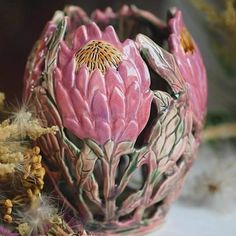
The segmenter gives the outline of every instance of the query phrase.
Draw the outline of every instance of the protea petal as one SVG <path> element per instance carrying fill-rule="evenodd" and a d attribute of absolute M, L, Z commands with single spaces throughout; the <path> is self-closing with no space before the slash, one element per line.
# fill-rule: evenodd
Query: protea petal
<path fill-rule="evenodd" d="M 61 68 L 65 66 L 68 62 L 71 57 L 71 51 L 67 45 L 63 40 L 61 43 L 60 41 L 60 55 L 58 59 L 59 65 Z"/>
<path fill-rule="evenodd" d="M 93 98 L 91 106 L 91 110 L 93 114 L 94 120 L 98 120 L 99 119 L 105 121 L 105 122 L 109 122 L 110 118 L 110 116 L 108 104 L 107 97 L 100 91 L 96 91 L 96 92 Z"/>
<path fill-rule="evenodd" d="M 108 95 L 109 96 L 111 96 L 112 93 L 115 88 L 117 88 L 123 93 L 125 93 L 125 85 L 123 80 L 120 74 L 115 69 L 111 68 L 110 67 L 107 71 L 106 76 L 105 74 L 106 87 Z"/>
<path fill-rule="evenodd" d="M 85 127 L 86 127 L 86 130 L 83 129 L 83 133 L 79 135 L 78 136 L 78 137 L 85 138 L 89 135 L 92 139 L 96 139 L 96 134 L 94 133 L 95 125 L 96 124 L 93 124 L 89 117 L 90 116 L 83 116 L 85 115 L 81 116 L 81 119 L 80 126 Z"/>
<path fill-rule="evenodd" d="M 71 101 L 70 97 L 66 90 L 63 86 L 63 85 L 60 81 L 56 81 L 54 86 L 55 86 L 56 91 L 57 89 L 56 98 L 59 100 L 61 100 L 60 107 L 62 116 L 66 119 L 67 118 L 72 118 L 76 120 L 77 120 L 75 112 L 72 104 Z M 61 99 L 62 98 L 64 99 Z"/>
<path fill-rule="evenodd" d="M 106 140 L 106 141 L 111 139 L 111 128 L 109 124 L 102 119 L 100 119 L 95 121 L 95 128 L 97 136 L 98 136 L 97 139 L 99 143 L 104 143 L 104 140 Z"/>
<path fill-rule="evenodd" d="M 104 77 L 100 71 L 99 70 L 95 70 L 92 74 L 90 78 L 89 77 L 88 93 L 88 97 L 90 104 L 92 100 L 96 91 L 98 90 L 102 93 L 105 94 L 106 92 Z"/>
<path fill-rule="evenodd" d="M 114 120 L 119 118 L 123 118 L 124 120 L 126 113 L 125 115 L 126 111 L 125 96 L 122 92 L 118 87 L 115 87 L 111 94 L 109 104 L 111 112 L 111 118 Z"/>
<path fill-rule="evenodd" d="M 79 70 L 76 75 L 76 86 L 77 88 L 80 92 L 83 97 L 86 97 L 88 93 L 88 89 L 89 77 L 89 72 L 86 66 L 82 66 Z"/>
<path fill-rule="evenodd" d="M 129 60 L 123 60 L 120 64 L 118 68 L 118 70 L 122 78 L 128 78 L 124 80 L 125 85 L 126 89 L 134 82 L 138 80 L 139 80 L 140 83 L 140 78 L 137 73 L 136 69 L 133 65 Z"/>
<path fill-rule="evenodd" d="M 75 78 L 75 73 L 74 73 L 76 66 L 75 60 L 72 59 L 65 68 L 63 72 L 62 80 L 63 82 L 63 86 L 68 90 L 70 90 L 73 86 L 74 88 Z"/>
<path fill-rule="evenodd" d="M 105 41 L 114 42 L 115 44 L 119 44 L 120 43 L 116 33 L 113 27 L 112 26 L 108 26 L 108 28 L 107 26 L 104 32 L 103 37 L 103 38 Z"/>
<path fill-rule="evenodd" d="M 124 119 L 120 118 L 121 119 L 117 118 L 119 119 L 113 121 L 112 131 L 113 137 L 112 137 L 115 142 L 118 142 L 121 138 L 121 136 L 123 132 L 125 127 L 126 127 L 126 123 Z"/>
<path fill-rule="evenodd" d="M 85 41 L 86 43 L 88 39 L 88 35 L 87 28 L 83 25 L 79 27 L 74 34 L 73 43 L 73 49 L 75 50 L 81 47 L 81 45 L 84 45 Z"/>
<path fill-rule="evenodd" d="M 137 56 L 138 54 L 137 46 L 135 44 L 132 40 L 127 39 L 124 43 L 124 51 L 126 51 L 128 55 L 131 55 L 131 59 L 133 62 L 133 63 L 138 70 L 140 74 L 141 82 L 141 87 L 143 90 L 144 91 L 149 89 L 150 85 L 150 76 L 149 71 L 146 64 L 144 62 L 143 64 L 143 59 L 141 57 Z"/>
<path fill-rule="evenodd" d="M 136 138 L 139 131 L 139 128 L 137 122 L 134 121 L 136 120 L 131 120 L 128 124 L 123 132 L 122 137 L 121 135 L 121 139 L 126 141 L 135 139 L 135 136 Z"/>
<path fill-rule="evenodd" d="M 71 99 L 73 106 L 74 110 L 76 114 L 79 119 L 84 116 L 89 116 L 90 114 L 90 108 L 87 102 L 84 101 L 84 99 L 78 89 L 74 88 L 71 91 Z"/>
<path fill-rule="evenodd" d="M 139 85 L 136 81 L 132 83 L 128 88 L 125 95 L 126 95 L 126 104 L 127 102 L 126 111 L 126 116 L 130 119 L 136 119 L 136 117 L 140 104 L 141 100 L 140 95 L 140 89 Z"/>
<path fill-rule="evenodd" d="M 90 36 L 91 37 L 94 39 L 101 39 L 102 37 L 102 33 L 98 26 L 97 27 L 96 23 L 93 22 L 89 24 L 87 28 L 88 29 L 88 33 Z"/>
<path fill-rule="evenodd" d="M 148 93 L 147 92 L 144 96 L 137 114 L 138 124 L 146 124 L 148 120 L 149 116 L 148 118 L 145 114 L 150 112 L 152 99 L 153 99 L 153 94 Z M 138 128 L 142 129 L 145 127 L 140 127 Z"/>

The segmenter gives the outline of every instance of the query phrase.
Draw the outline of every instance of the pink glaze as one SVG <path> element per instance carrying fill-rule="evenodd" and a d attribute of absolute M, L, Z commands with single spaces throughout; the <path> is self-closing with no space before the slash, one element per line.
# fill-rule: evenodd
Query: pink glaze
<path fill-rule="evenodd" d="M 173 17 L 169 20 L 168 25 L 169 25 L 170 33 L 168 40 L 170 51 L 175 57 L 181 73 L 186 82 L 190 99 L 190 103 L 194 116 L 195 121 L 202 122 L 205 116 L 207 104 L 207 77 L 205 67 L 198 47 L 193 39 L 192 40 L 194 47 L 193 53 L 189 52 L 186 53 L 181 45 L 181 33 L 185 26 L 182 15 L 181 11 L 176 10 Z"/>

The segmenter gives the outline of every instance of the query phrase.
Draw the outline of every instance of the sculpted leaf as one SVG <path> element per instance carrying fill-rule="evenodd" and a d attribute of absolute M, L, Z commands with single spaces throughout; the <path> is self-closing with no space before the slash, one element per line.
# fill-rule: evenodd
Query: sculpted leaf
<path fill-rule="evenodd" d="M 96 180 L 93 175 L 89 175 L 91 176 L 88 176 L 87 180 L 84 185 L 83 188 L 83 189 L 85 192 L 87 196 L 90 200 L 96 204 L 101 207 L 101 199 L 99 197 L 99 191 L 98 184 Z"/>
<path fill-rule="evenodd" d="M 165 166 L 166 163 L 171 160 L 173 161 L 178 159 L 185 149 L 187 141 L 187 131 L 188 124 L 190 120 L 186 114 L 186 112 L 183 107 L 179 107 L 175 100 L 174 100 L 166 93 L 160 91 L 156 91 L 154 98 L 154 104 L 156 105 L 158 112 L 158 118 L 153 125 L 149 137 L 148 135 L 147 143 L 149 143 L 152 149 L 156 154 L 156 158 L 159 163 L 159 168 L 161 164 L 161 166 Z"/>
<path fill-rule="evenodd" d="M 141 203 L 143 192 L 142 190 L 139 191 L 129 196 L 123 203 L 120 212 L 119 210 L 119 215 L 122 216 L 128 214 L 137 208 Z"/>
<path fill-rule="evenodd" d="M 84 183 L 91 174 L 93 172 L 95 163 L 97 159 L 97 157 L 95 153 L 91 150 L 89 146 L 85 144 L 84 147 L 80 153 L 80 154 L 76 162 L 76 170 L 77 184 L 80 185 L 84 184 Z"/>
<path fill-rule="evenodd" d="M 144 35 L 140 34 L 135 38 L 139 45 L 139 48 L 144 58 L 148 63 L 151 68 L 159 75 L 167 81 L 173 90 L 176 96 L 177 95 L 183 93 L 185 90 L 185 83 L 176 63 L 174 56 L 159 46 L 149 38 Z"/>
<path fill-rule="evenodd" d="M 63 38 L 65 33 L 66 27 L 67 24 L 65 18 L 58 23 L 57 28 L 52 37 L 50 43 L 49 41 L 48 51 L 45 60 L 45 69 L 43 78 L 45 81 L 45 86 L 48 90 L 51 96 L 54 98 L 53 81 L 53 71 L 57 62 L 57 57 L 59 49 L 59 44 L 60 42 Z"/>

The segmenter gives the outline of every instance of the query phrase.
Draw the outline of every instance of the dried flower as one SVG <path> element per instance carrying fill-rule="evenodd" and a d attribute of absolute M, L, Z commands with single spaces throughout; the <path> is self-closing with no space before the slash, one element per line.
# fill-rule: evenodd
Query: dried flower
<path fill-rule="evenodd" d="M 29 234 L 28 233 L 30 230 L 28 223 L 22 223 L 18 225 L 17 228 L 18 231 L 21 236 L 28 236 Z"/>
<path fill-rule="evenodd" d="M 5 98 L 5 94 L 1 92 L 0 93 L 0 111 L 3 107 L 3 106 Z"/>
<path fill-rule="evenodd" d="M 34 203 L 31 207 L 30 209 L 23 211 L 18 211 L 17 216 L 17 221 L 20 222 L 20 228 L 17 229 L 23 232 L 27 231 L 28 235 L 34 234 L 33 235 L 43 234 L 47 232 L 48 230 L 49 224 L 49 220 L 52 216 L 56 214 L 58 210 L 55 207 L 51 202 L 47 196 L 41 195 Z"/>
<path fill-rule="evenodd" d="M 15 128 L 16 126 L 16 133 L 13 135 L 23 138 L 27 137 L 31 139 L 31 140 L 35 140 L 41 136 L 47 133 L 54 133 L 58 130 L 56 126 L 52 126 L 51 128 L 46 128 L 42 127 L 41 122 L 32 115 L 32 113 L 27 110 L 27 107 L 23 106 L 22 107 L 19 111 L 15 112 L 13 116 L 12 117 L 12 124 Z"/>
<path fill-rule="evenodd" d="M 71 235 L 76 234 L 64 220 L 63 217 L 55 206 L 55 199 L 53 204 L 52 200 L 46 195 L 41 195 L 30 209 L 25 211 L 18 212 L 18 222 L 20 222 L 17 228 L 21 236 L 32 235 Z"/>
<path fill-rule="evenodd" d="M 222 148 L 222 146 L 213 147 L 209 146 L 204 146 L 200 153 L 200 156 L 196 162 L 190 175 L 188 179 L 184 190 L 183 197 L 184 200 L 195 205 L 205 206 L 220 211 L 225 212 L 229 210 L 235 202 L 236 198 L 236 173 L 235 152 L 235 148 L 228 146 Z"/>
<path fill-rule="evenodd" d="M 19 112 L 16 112 L 14 116 L 10 119 L 3 121 L 0 125 L 0 167 L 1 173 L 0 171 L 0 176 L 4 176 L 6 174 L 13 173 L 15 169 L 21 170 L 24 160 L 25 162 L 24 153 L 27 149 L 30 144 L 29 138 L 34 140 L 44 134 L 49 133 L 54 133 L 57 131 L 57 127 L 54 126 L 50 128 L 45 128 L 41 126 L 39 120 L 33 118 L 31 113 L 22 108 Z"/>
<path fill-rule="evenodd" d="M 31 144 L 30 139 L 35 139 L 47 133 L 56 133 L 57 127 L 45 128 L 41 126 L 39 120 L 35 119 L 29 111 L 28 112 L 25 106 L 17 112 L 10 118 L 0 123 L 0 186 L 1 192 L 0 201 L 1 213 L 5 222 L 10 223 L 15 222 L 14 213 L 25 208 L 27 209 L 31 207 L 38 198 L 44 186 L 44 180 L 45 170 L 42 166 L 41 162 L 42 158 L 40 154 L 40 150 L 38 147 L 30 148 Z M 9 184 L 12 184 L 12 188 L 9 190 Z"/>
<path fill-rule="evenodd" d="M 235 56 L 236 46 L 235 42 L 236 42 L 236 0 L 223 0 L 220 8 L 218 8 L 212 4 L 207 2 L 206 0 L 199 0 L 197 1 L 192 1 L 193 5 L 198 9 L 204 12 L 207 18 L 208 23 L 211 31 L 215 33 L 219 37 L 214 37 L 214 41 L 216 49 L 223 60 L 221 58 L 221 61 L 225 60 L 226 65 L 231 65 L 232 68 L 235 68 L 235 62 L 236 58 Z M 223 41 L 223 47 L 221 46 Z"/>

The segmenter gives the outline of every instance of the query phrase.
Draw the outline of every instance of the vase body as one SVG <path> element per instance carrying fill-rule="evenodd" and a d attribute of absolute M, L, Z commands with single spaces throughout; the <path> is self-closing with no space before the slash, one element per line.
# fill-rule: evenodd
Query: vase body
<path fill-rule="evenodd" d="M 62 12 L 57 12 L 52 20 L 47 24 L 41 37 L 36 44 L 29 58 L 26 69 L 24 85 L 24 99 L 34 110 L 45 126 L 57 125 L 60 129 L 57 134 L 48 134 L 38 140 L 38 144 L 43 152 L 45 166 L 56 191 L 66 205 L 84 225 L 86 231 L 100 235 L 143 234 L 162 224 L 170 205 L 179 195 L 185 176 L 193 161 L 198 147 L 206 110 L 207 89 L 205 68 L 198 47 L 184 25 L 181 12 L 176 9 L 170 10 L 167 24 L 163 22 L 150 13 L 133 7 L 124 6 L 116 13 L 109 8 L 104 11 L 96 10 L 90 18 L 79 7 L 69 6 Z M 168 51 L 160 47 L 166 41 L 168 45 Z"/>

